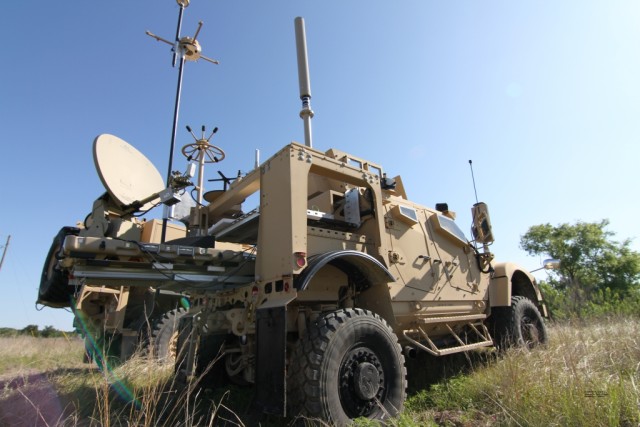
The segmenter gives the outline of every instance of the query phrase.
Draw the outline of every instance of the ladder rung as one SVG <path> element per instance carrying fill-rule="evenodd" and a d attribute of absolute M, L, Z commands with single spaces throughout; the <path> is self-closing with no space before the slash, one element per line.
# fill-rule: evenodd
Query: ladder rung
<path fill-rule="evenodd" d="M 438 323 L 450 323 L 464 321 L 487 319 L 485 314 L 476 314 L 474 315 L 453 316 L 441 317 L 434 317 L 419 319 L 419 323 L 427 324 Z"/>
<path fill-rule="evenodd" d="M 483 341 L 476 343 L 470 344 L 463 346 L 453 347 L 439 350 L 438 355 L 440 356 L 466 351 L 477 348 L 492 346 L 494 341 Z"/>
<path fill-rule="evenodd" d="M 416 329 L 406 330 L 402 331 L 404 338 L 420 349 L 430 354 L 437 356 L 441 356 L 459 352 L 467 351 L 472 349 L 491 346 L 494 344 L 486 327 L 482 324 L 474 324 L 471 320 L 476 320 L 486 318 L 483 314 L 481 315 L 473 315 L 453 317 L 447 317 L 424 319 L 431 321 L 425 323 L 442 323 L 446 325 L 453 337 L 457 340 L 459 344 L 451 347 L 443 348 L 438 348 L 423 329 L 419 327 Z M 469 320 L 468 324 L 473 330 L 477 338 L 481 339 L 481 341 L 465 344 L 459 336 L 449 325 L 449 323 L 455 322 Z M 422 336 L 422 340 L 426 342 L 428 346 L 409 336 L 411 334 L 417 334 Z M 454 319 L 447 322 L 445 319 Z M 476 325 L 481 329 L 476 328 Z"/>

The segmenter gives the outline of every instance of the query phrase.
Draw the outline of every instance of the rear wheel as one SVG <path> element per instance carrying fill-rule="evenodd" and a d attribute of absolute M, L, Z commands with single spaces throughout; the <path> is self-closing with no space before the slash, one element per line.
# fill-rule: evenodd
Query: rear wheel
<path fill-rule="evenodd" d="M 492 316 L 493 320 L 492 327 L 492 332 L 495 344 L 500 348 L 517 347 L 525 347 L 531 349 L 540 345 L 546 344 L 548 340 L 547 330 L 543 319 L 536 305 L 529 299 L 523 296 L 512 296 L 510 307 L 496 307 L 492 309 Z"/>
<path fill-rule="evenodd" d="M 298 343 L 290 360 L 289 375 L 289 399 L 291 413 L 313 418 L 319 418 L 331 424 L 346 425 L 354 418 L 363 417 L 374 419 L 385 419 L 398 414 L 402 409 L 406 396 L 406 371 L 403 356 L 396 336 L 387 323 L 376 314 L 360 309 L 346 309 L 324 314 L 314 324 L 309 326 L 305 335 Z"/>
<path fill-rule="evenodd" d="M 163 363 L 174 363 L 177 355 L 178 338 L 179 332 L 178 327 L 180 318 L 186 314 L 186 310 L 182 307 L 166 312 L 152 323 L 150 336 L 149 349 L 153 357 L 157 360 Z"/>

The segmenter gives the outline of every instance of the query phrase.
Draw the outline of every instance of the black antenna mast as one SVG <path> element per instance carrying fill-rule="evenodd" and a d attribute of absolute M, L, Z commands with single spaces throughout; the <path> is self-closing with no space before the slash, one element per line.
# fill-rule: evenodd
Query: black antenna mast
<path fill-rule="evenodd" d="M 473 185 L 475 195 L 476 203 L 476 204 L 478 203 L 478 199 L 474 174 L 472 163 L 472 160 L 469 160 L 469 162 L 471 173 Z"/>
<path fill-rule="evenodd" d="M 216 64 L 220 63 L 217 60 L 206 57 L 201 54 L 202 49 L 197 39 L 203 24 L 201 20 L 193 37 L 180 37 L 184 9 L 189 6 L 190 0 L 176 0 L 180 8 L 176 33 L 176 37 L 174 42 L 169 41 L 146 30 L 146 34 L 160 42 L 162 42 L 172 46 L 173 58 L 173 66 L 175 67 L 177 58 L 179 61 L 179 69 L 173 122 L 167 176 L 167 187 L 171 182 L 173 157 L 177 130 L 184 65 L 186 61 L 196 61 L 200 59 Z M 161 242 L 165 242 L 167 222 L 168 222 L 168 210 L 163 216 Z"/>

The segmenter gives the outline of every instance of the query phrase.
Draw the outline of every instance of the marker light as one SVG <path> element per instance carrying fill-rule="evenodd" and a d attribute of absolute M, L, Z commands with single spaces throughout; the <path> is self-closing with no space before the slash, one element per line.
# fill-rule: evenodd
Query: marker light
<path fill-rule="evenodd" d="M 307 263 L 306 260 L 306 253 L 304 252 L 295 252 L 294 254 L 296 258 L 296 265 L 300 268 L 301 268 L 305 267 Z"/>

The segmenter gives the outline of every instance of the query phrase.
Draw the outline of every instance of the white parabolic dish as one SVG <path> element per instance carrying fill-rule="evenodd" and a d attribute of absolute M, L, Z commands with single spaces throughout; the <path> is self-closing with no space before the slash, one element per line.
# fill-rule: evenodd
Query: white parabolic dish
<path fill-rule="evenodd" d="M 165 188 L 164 182 L 160 174 L 153 164 L 138 150 L 123 140 L 113 135 L 107 134 L 100 134 L 95 140 L 93 146 L 94 163 L 99 176 L 104 186 L 114 201 L 122 206 L 126 206 L 136 201 L 140 201 L 152 195 L 161 191 Z M 144 211 L 151 208 L 154 203 L 150 202 L 139 208 Z"/>

